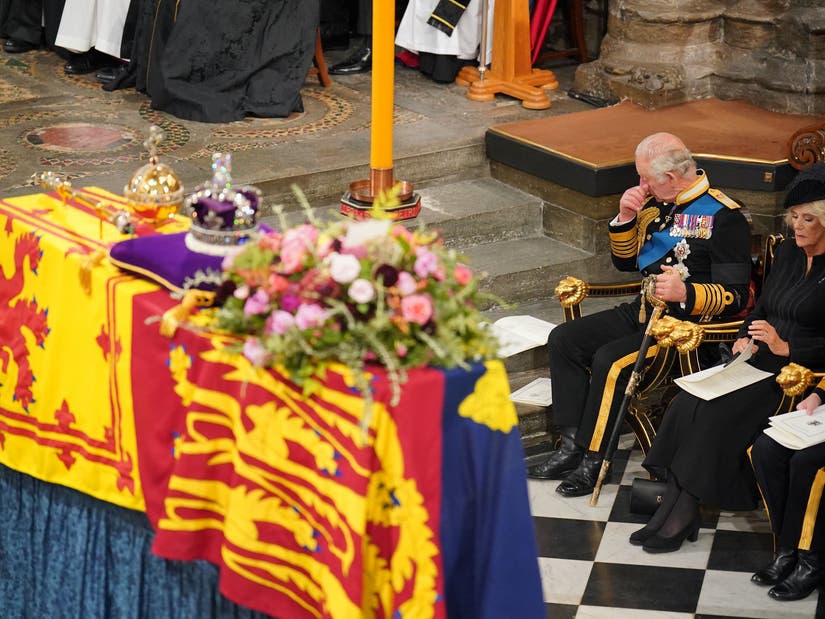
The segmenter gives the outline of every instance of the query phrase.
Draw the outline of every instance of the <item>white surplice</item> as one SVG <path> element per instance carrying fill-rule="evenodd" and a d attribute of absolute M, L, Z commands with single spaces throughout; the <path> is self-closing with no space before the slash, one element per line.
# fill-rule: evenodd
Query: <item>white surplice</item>
<path fill-rule="evenodd" d="M 99 51 L 115 57 L 121 57 L 121 43 L 130 0 L 66 0 L 56 40 L 56 45 L 77 52 L 84 52 L 93 47 Z"/>
<path fill-rule="evenodd" d="M 462 59 L 478 59 L 482 25 L 481 15 L 482 7 L 482 0 L 470 0 L 454 31 L 451 36 L 428 24 L 427 21 L 438 3 L 438 0 L 410 0 L 398 28 L 395 41 L 397 45 L 413 52 L 425 52 L 443 55 L 452 55 Z M 489 0 L 487 51 L 487 64 L 490 63 L 492 52 L 492 41 L 494 0 Z"/>

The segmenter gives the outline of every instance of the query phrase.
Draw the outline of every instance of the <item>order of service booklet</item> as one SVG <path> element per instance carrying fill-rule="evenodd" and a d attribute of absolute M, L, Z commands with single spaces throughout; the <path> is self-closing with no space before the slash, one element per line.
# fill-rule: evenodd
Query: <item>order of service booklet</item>
<path fill-rule="evenodd" d="M 510 396 L 511 401 L 515 402 L 540 406 L 549 406 L 552 402 L 551 378 L 546 377 L 539 377 L 517 390 L 513 392 Z"/>
<path fill-rule="evenodd" d="M 825 441 L 825 404 L 813 410 L 810 415 L 804 410 L 796 410 L 769 418 L 770 426 L 763 431 L 780 444 L 790 449 L 802 449 Z"/>
<path fill-rule="evenodd" d="M 752 340 L 745 349 L 726 365 L 719 365 L 673 380 L 679 387 L 691 394 L 704 400 L 711 400 L 774 375 L 745 363 L 752 355 Z"/>
<path fill-rule="evenodd" d="M 545 345 L 550 331 L 557 325 L 529 315 L 515 315 L 501 318 L 492 323 L 491 327 L 500 344 L 499 355 L 504 358 L 508 357 L 527 350 Z"/>

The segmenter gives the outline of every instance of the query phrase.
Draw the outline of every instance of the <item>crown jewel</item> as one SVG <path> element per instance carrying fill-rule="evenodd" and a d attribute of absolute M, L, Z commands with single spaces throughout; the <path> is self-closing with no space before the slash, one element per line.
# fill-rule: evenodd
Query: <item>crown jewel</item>
<path fill-rule="evenodd" d="M 214 153 L 212 159 L 213 179 L 201 185 L 190 195 L 184 201 L 185 208 L 191 219 L 191 226 L 185 240 L 188 248 L 193 251 L 213 255 L 226 255 L 238 246 L 244 244 L 258 235 L 257 213 L 260 205 L 261 193 L 256 187 L 244 186 L 237 189 L 232 189 L 231 164 L 231 153 Z"/>
<path fill-rule="evenodd" d="M 166 164 L 159 162 L 157 151 L 159 144 L 166 138 L 164 133 L 156 124 L 149 127 L 149 135 L 143 144 L 149 153 L 149 162 L 136 171 L 124 188 L 124 196 L 132 212 L 142 219 L 161 223 L 178 211 L 183 201 L 184 189 L 176 173 Z"/>

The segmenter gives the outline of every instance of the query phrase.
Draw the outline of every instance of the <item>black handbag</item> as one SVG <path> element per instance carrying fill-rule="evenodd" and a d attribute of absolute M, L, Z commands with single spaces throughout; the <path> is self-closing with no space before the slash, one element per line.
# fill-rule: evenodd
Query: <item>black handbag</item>
<path fill-rule="evenodd" d="M 631 492 L 629 509 L 631 513 L 650 515 L 654 513 L 662 501 L 667 485 L 665 481 L 653 480 L 646 478 L 634 478 L 631 487 Z"/>

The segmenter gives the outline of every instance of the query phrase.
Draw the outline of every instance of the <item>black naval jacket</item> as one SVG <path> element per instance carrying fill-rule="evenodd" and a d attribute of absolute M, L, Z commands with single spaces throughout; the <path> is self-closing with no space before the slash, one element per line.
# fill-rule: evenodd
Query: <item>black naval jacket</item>
<path fill-rule="evenodd" d="M 696 181 L 677 196 L 674 203 L 661 203 L 650 197 L 632 222 L 610 223 L 610 240 L 613 263 L 620 271 L 640 271 L 643 276 L 662 273 L 661 266 L 666 264 L 686 273 L 687 300 L 683 303 L 669 303 L 669 312 L 674 317 L 695 321 L 736 315 L 747 307 L 752 264 L 750 254 L 750 231 L 748 222 L 740 210 L 740 205 L 720 191 L 711 188 L 704 172 L 700 170 Z"/>

